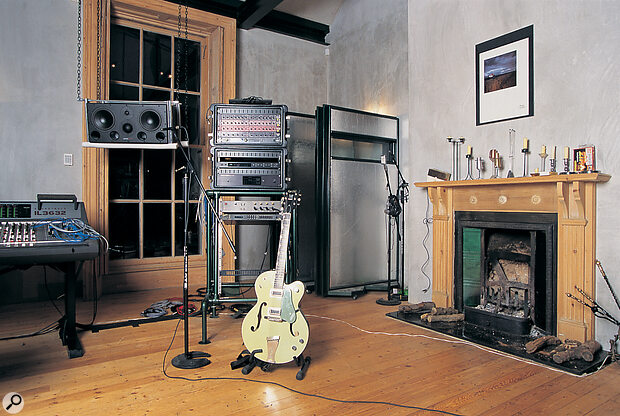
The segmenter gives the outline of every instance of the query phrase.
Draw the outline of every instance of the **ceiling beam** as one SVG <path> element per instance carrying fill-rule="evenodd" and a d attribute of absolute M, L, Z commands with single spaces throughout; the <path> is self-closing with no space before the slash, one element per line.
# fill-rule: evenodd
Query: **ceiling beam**
<path fill-rule="evenodd" d="M 238 28 L 249 29 L 254 27 L 321 44 L 327 45 L 325 38 L 329 32 L 329 26 L 321 23 L 299 17 L 272 9 L 283 0 L 248 0 L 244 2 L 239 0 L 166 0 L 166 1 L 196 9 L 236 19 Z"/>
<path fill-rule="evenodd" d="M 326 41 L 326 37 L 329 32 L 329 26 L 321 23 L 299 17 L 275 10 L 273 10 L 257 23 L 255 27 L 271 31 L 317 43 L 324 45 L 329 45 Z"/>
<path fill-rule="evenodd" d="M 242 29 L 251 29 L 259 21 L 274 9 L 283 0 L 246 0 L 241 7 L 238 13 L 237 22 L 237 26 Z"/>

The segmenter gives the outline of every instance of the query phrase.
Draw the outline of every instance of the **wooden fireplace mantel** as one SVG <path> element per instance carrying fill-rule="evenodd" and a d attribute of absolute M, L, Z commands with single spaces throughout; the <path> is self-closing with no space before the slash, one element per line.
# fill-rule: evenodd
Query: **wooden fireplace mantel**
<path fill-rule="evenodd" d="M 598 173 L 554 175 L 528 177 L 449 181 L 417 182 L 414 186 L 426 188 L 433 207 L 433 301 L 440 307 L 454 306 L 454 238 L 455 234 L 454 211 L 556 213 L 558 218 L 557 277 L 557 336 L 567 338 L 583 341 L 594 338 L 594 317 L 590 309 L 568 298 L 565 293 L 577 294 L 573 287 L 577 286 L 594 297 L 595 292 L 596 226 L 596 184 L 609 181 L 610 175 Z"/>

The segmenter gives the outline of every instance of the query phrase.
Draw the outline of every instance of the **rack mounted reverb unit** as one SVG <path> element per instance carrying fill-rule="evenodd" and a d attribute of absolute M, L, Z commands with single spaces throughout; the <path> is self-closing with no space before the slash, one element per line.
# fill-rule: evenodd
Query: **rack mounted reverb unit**
<path fill-rule="evenodd" d="M 213 169 L 212 184 L 212 189 L 249 190 L 286 190 L 286 149 L 281 148 L 275 149 L 223 148 L 212 148 Z"/>
<path fill-rule="evenodd" d="M 213 126 L 211 145 L 216 146 L 244 145 L 257 146 L 285 147 L 287 138 L 286 129 L 286 114 L 288 110 L 285 105 L 260 105 L 250 104 L 246 105 L 228 104 L 213 104 L 210 109 Z"/>

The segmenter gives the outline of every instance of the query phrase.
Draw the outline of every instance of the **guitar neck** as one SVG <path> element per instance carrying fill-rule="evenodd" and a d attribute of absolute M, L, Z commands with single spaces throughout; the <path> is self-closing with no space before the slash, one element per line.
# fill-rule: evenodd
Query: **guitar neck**
<path fill-rule="evenodd" d="M 274 281 L 274 288 L 279 289 L 283 288 L 287 256 L 291 217 L 291 213 L 282 213 L 281 231 L 280 235 L 278 252 L 276 260 L 276 266 L 275 270 L 276 274 Z"/>

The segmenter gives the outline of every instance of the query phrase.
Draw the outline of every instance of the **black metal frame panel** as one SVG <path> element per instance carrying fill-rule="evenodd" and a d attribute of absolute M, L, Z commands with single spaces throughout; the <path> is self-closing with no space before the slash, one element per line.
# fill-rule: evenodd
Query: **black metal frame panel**
<path fill-rule="evenodd" d="M 316 287 L 317 293 L 323 296 L 334 295 L 340 295 L 336 291 L 352 289 L 386 283 L 389 285 L 390 277 L 386 276 L 385 280 L 370 281 L 348 286 L 337 286 L 331 284 L 331 222 L 330 213 L 332 201 L 330 186 L 332 172 L 331 167 L 332 160 L 341 160 L 376 163 L 380 164 L 380 159 L 351 156 L 334 155 L 332 151 L 332 139 L 370 143 L 378 143 L 384 146 L 384 152 L 389 149 L 397 162 L 399 158 L 398 146 L 399 132 L 399 121 L 397 117 L 329 105 L 324 105 L 316 108 L 316 127 L 317 143 L 316 150 L 317 154 L 316 173 L 316 205 L 317 221 L 316 225 L 317 243 L 317 270 Z M 332 110 L 348 113 L 352 115 L 371 116 L 396 122 L 395 137 L 391 137 L 364 132 L 362 128 L 355 131 L 347 131 L 340 129 L 334 129 L 332 125 Z M 403 273 L 401 260 L 397 264 L 397 278 Z M 397 246 L 396 259 L 402 258 L 401 246 Z M 402 217 L 401 221 L 397 221 L 397 227 L 402 227 Z M 350 293 L 356 293 L 360 290 L 354 290 Z M 389 165 L 395 161 L 387 161 Z"/>

